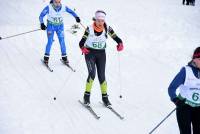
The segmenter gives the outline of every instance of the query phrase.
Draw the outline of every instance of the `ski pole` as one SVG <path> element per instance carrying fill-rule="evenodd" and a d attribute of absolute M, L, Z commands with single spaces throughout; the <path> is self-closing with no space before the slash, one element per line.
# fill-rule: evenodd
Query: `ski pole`
<path fill-rule="evenodd" d="M 119 97 L 122 98 L 122 86 L 121 73 L 121 66 L 120 53 L 118 51 L 118 73 L 119 77 L 118 75 L 119 81 L 119 90 L 120 94 Z"/>
<path fill-rule="evenodd" d="M 69 75 L 68 73 L 68 78 L 67 76 L 60 88 L 58 88 L 57 92 L 55 94 L 54 99 L 53 97 L 54 101 L 59 97 L 59 96 L 64 89 L 64 87 L 68 84 L 71 79 L 72 76 L 74 72 L 72 70 Z M 78 71 L 78 67 L 80 67 L 79 64 L 82 58 L 81 56 L 78 60 L 77 58 L 77 62 L 76 60 L 74 68 L 75 67 Z"/>
<path fill-rule="evenodd" d="M 80 25 L 86 30 L 86 28 L 80 21 Z"/>
<path fill-rule="evenodd" d="M 164 122 L 176 109 L 175 107 L 162 121 L 154 128 L 148 133 L 151 134 Z"/>
<path fill-rule="evenodd" d="M 1 40 L 14 37 L 22 35 L 33 32 L 41 30 L 42 29 L 36 29 L 34 30 L 33 30 L 21 33 L 9 36 L 5 37 L 0 37 L 0 41 Z"/>

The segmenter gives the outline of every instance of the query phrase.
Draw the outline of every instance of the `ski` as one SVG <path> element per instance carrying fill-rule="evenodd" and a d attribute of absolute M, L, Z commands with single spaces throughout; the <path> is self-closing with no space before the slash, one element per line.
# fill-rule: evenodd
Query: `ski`
<path fill-rule="evenodd" d="M 119 114 L 111 105 L 107 106 L 105 106 L 101 101 L 100 104 L 101 104 L 105 107 L 107 108 L 111 111 L 118 117 L 122 120 L 125 118 Z"/>
<path fill-rule="evenodd" d="M 71 71 L 75 72 L 76 70 L 72 68 L 70 64 L 69 63 L 65 63 L 61 58 L 60 60 L 61 62 L 68 67 Z"/>
<path fill-rule="evenodd" d="M 46 67 L 50 72 L 53 72 L 53 69 L 50 68 L 48 64 L 44 63 L 44 60 L 42 58 L 41 61 Z"/>
<path fill-rule="evenodd" d="M 100 115 L 99 117 L 95 111 L 94 111 L 90 105 L 85 105 L 82 101 L 78 100 L 78 102 L 90 112 L 96 119 L 100 119 Z"/>

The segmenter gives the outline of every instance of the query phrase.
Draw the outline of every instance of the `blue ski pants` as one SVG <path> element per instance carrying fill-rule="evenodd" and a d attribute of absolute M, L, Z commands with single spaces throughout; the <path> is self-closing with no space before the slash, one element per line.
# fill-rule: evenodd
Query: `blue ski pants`
<path fill-rule="evenodd" d="M 55 25 L 48 23 L 47 24 L 47 35 L 48 41 L 46 46 L 45 55 L 48 56 L 50 55 L 50 52 L 52 44 L 54 40 L 53 37 L 54 39 L 54 33 L 55 31 L 57 35 L 59 40 L 61 52 L 62 56 L 66 56 L 67 55 L 66 50 L 64 35 L 64 26 L 63 24 L 59 25 Z"/>

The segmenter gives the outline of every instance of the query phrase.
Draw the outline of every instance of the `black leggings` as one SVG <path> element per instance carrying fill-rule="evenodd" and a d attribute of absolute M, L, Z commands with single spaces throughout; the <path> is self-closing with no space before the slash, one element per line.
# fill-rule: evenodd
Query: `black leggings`
<path fill-rule="evenodd" d="M 94 80 L 95 78 L 96 73 L 96 69 L 97 67 L 98 78 L 101 85 L 105 80 L 105 73 L 106 59 L 106 55 L 105 50 L 90 50 L 89 54 L 85 55 L 86 65 L 87 63 L 88 75 L 87 81 L 88 83 L 90 79 Z"/>
<path fill-rule="evenodd" d="M 193 130 L 193 134 L 200 134 L 200 107 L 192 107 L 188 105 L 184 105 L 180 107 L 177 107 L 176 114 L 179 127 L 180 131 L 180 134 L 192 134 L 191 131 L 191 125 L 192 123 Z"/>

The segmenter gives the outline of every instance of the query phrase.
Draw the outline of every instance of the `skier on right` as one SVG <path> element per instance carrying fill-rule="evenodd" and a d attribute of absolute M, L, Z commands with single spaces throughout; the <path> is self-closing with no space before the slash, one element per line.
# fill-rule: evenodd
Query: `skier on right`
<path fill-rule="evenodd" d="M 193 130 L 193 134 L 200 134 L 200 47 L 197 47 L 194 52 L 193 55 L 192 60 L 187 64 L 189 65 L 184 66 L 176 76 L 171 83 L 168 89 L 168 92 L 172 102 L 176 105 L 176 111 L 177 121 L 179 126 L 180 132 L 180 134 L 191 134 L 191 127 Z M 176 93 L 177 89 L 179 92 L 178 96 Z"/>
<path fill-rule="evenodd" d="M 115 40 L 118 45 L 117 46 L 117 51 L 122 51 L 123 49 L 123 45 L 122 41 L 116 34 L 111 27 L 106 25 L 105 20 L 106 14 L 105 12 L 101 10 L 97 10 L 95 14 L 95 17 L 93 18 L 94 22 L 91 26 L 88 26 L 80 42 L 79 41 L 79 45 L 83 54 L 85 54 L 85 60 L 87 65 L 88 71 L 88 77 L 87 79 L 85 91 L 83 99 L 84 99 L 84 104 L 89 105 L 90 103 L 90 95 L 94 79 L 95 79 L 96 70 L 97 68 L 98 77 L 101 89 L 102 96 L 102 100 L 105 106 L 107 106 L 111 105 L 111 104 L 108 98 L 107 91 L 107 83 L 105 77 L 106 56 L 105 50 L 106 48 L 107 33 L 108 34 L 112 37 L 111 38 Z"/>

